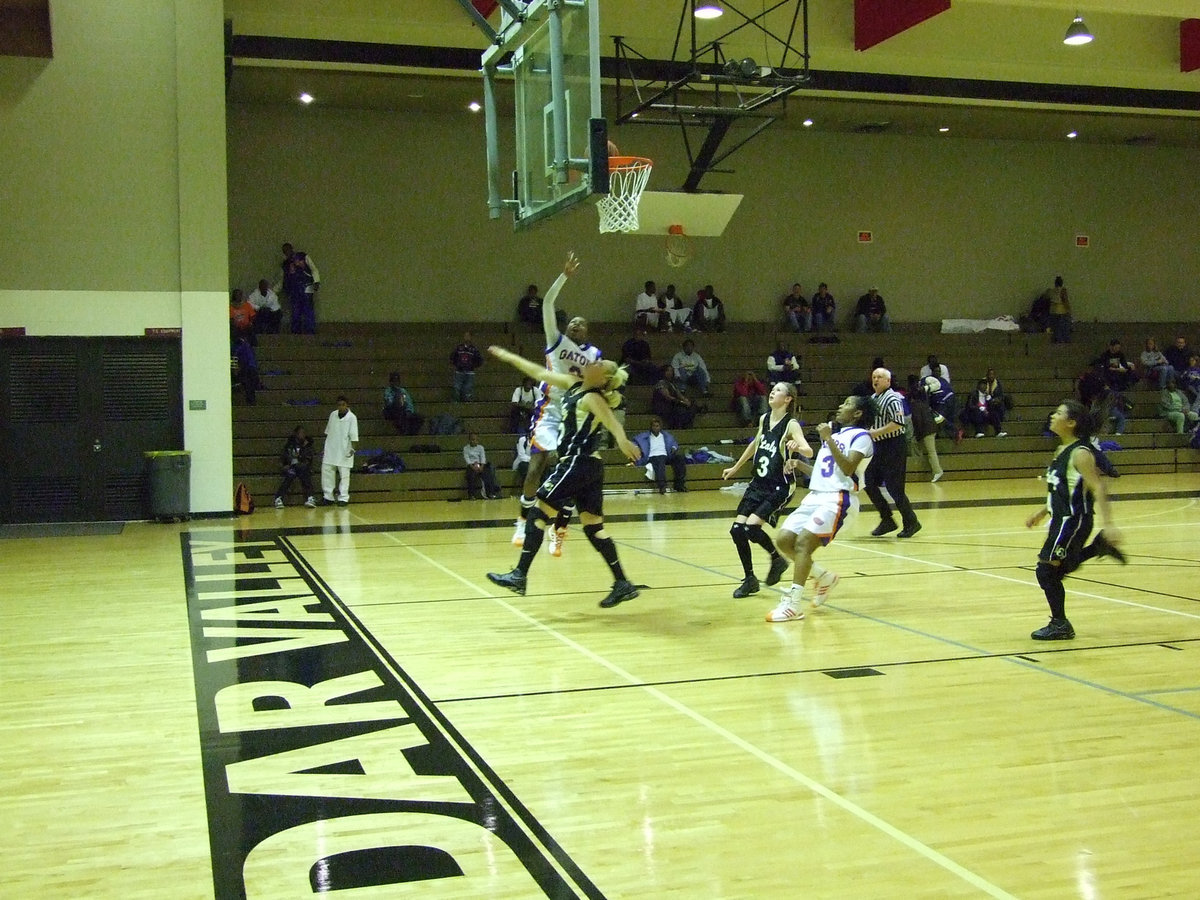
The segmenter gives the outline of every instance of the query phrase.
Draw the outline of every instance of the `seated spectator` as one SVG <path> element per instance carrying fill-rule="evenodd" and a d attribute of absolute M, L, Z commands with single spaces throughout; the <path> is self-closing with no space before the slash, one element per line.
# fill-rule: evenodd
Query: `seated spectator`
<path fill-rule="evenodd" d="M 252 292 L 247 301 L 255 310 L 254 321 L 254 328 L 257 333 L 279 334 L 282 318 L 282 308 L 277 295 L 270 287 L 270 282 L 266 279 L 260 279 L 257 289 Z"/>
<path fill-rule="evenodd" d="M 1158 408 L 1159 416 L 1172 426 L 1176 434 L 1184 434 L 1185 425 L 1195 425 L 1200 416 L 1191 409 L 1191 405 L 1183 390 L 1179 388 L 1174 376 L 1170 376 L 1160 393 Z"/>
<path fill-rule="evenodd" d="M 1109 388 L 1100 369 L 1093 367 L 1081 373 L 1076 383 L 1077 397 L 1086 407 L 1098 409 L 1102 408 L 1107 410 L 1108 430 L 1115 434 L 1123 434 L 1126 426 L 1126 414 L 1131 409 L 1124 395 Z"/>
<path fill-rule="evenodd" d="M 836 304 L 834 296 L 829 292 L 827 284 L 823 282 L 819 285 L 818 291 L 811 300 L 812 318 L 812 330 L 817 331 L 829 330 L 836 331 Z"/>
<path fill-rule="evenodd" d="M 701 331 L 709 331 L 722 332 L 725 327 L 726 316 L 723 303 L 715 294 L 712 284 L 705 286 L 698 294 L 698 298 L 692 310 L 691 321 L 693 329 Z"/>
<path fill-rule="evenodd" d="M 466 480 L 468 499 L 496 499 L 502 497 L 492 464 L 487 461 L 485 448 L 479 442 L 476 432 L 470 432 L 462 451 L 466 466 Z"/>
<path fill-rule="evenodd" d="M 306 433 L 303 426 L 298 425 L 286 442 L 279 455 L 282 468 L 282 480 L 275 493 L 274 500 L 274 508 L 283 508 L 285 504 L 284 500 L 294 482 L 298 479 L 306 499 L 304 505 L 311 508 L 317 506 L 311 475 L 311 469 L 314 456 L 314 442 Z"/>
<path fill-rule="evenodd" d="M 784 296 L 783 303 L 786 324 L 794 332 L 807 332 L 813 329 L 813 313 L 810 303 L 804 295 L 800 283 L 795 283 L 789 293 Z"/>
<path fill-rule="evenodd" d="M 1177 378 L 1178 374 L 1162 352 L 1158 350 L 1155 339 L 1148 338 L 1140 358 L 1143 372 L 1147 380 L 1156 381 L 1160 390 L 1165 389 L 1169 378 Z"/>
<path fill-rule="evenodd" d="M 1026 319 L 1028 323 L 1027 328 L 1022 328 L 1029 333 L 1043 333 L 1050 330 L 1051 291 L 1047 290 L 1038 295 L 1032 303 Z"/>
<path fill-rule="evenodd" d="M 732 406 L 739 419 L 739 424 L 745 427 L 756 421 L 765 413 L 768 389 L 752 372 L 747 371 L 735 381 L 733 387 Z"/>
<path fill-rule="evenodd" d="M 675 382 L 673 369 L 669 364 L 662 367 L 659 380 L 655 386 L 651 401 L 651 409 L 654 414 L 661 418 L 668 427 L 674 429 L 685 429 L 691 427 L 697 414 L 704 411 L 703 407 L 695 404 Z"/>
<path fill-rule="evenodd" d="M 233 346 L 232 357 L 232 368 L 235 380 L 235 388 L 239 386 L 243 389 L 247 405 L 254 405 L 256 401 L 256 392 L 260 385 L 258 365 L 255 352 L 248 337 L 239 337 Z"/>
<path fill-rule="evenodd" d="M 694 351 L 694 343 L 690 338 L 683 342 L 682 349 L 671 359 L 671 366 L 675 374 L 675 379 L 679 384 L 698 388 L 702 395 L 707 397 L 710 393 L 710 375 L 704 360 L 700 355 Z"/>
<path fill-rule="evenodd" d="M 251 344 L 255 344 L 254 323 L 256 312 L 254 308 L 245 298 L 242 289 L 234 289 L 231 294 L 229 312 L 231 342 L 235 343 L 241 338 L 246 338 Z"/>
<path fill-rule="evenodd" d="M 1093 363 L 1100 369 L 1100 373 L 1108 387 L 1114 391 L 1125 391 L 1138 381 L 1134 364 L 1128 361 L 1124 353 L 1119 339 L 1114 338 L 1110 341 L 1106 350 Z"/>
<path fill-rule="evenodd" d="M 529 284 L 525 293 L 519 300 L 517 306 L 517 315 L 518 321 L 538 328 L 542 327 L 542 311 L 543 299 L 539 296 L 537 284 Z"/>
<path fill-rule="evenodd" d="M 1181 373 L 1188 367 L 1190 358 L 1193 354 L 1187 343 L 1186 337 L 1177 335 L 1172 345 L 1164 350 L 1164 354 L 1168 362 L 1175 370 L 1177 374 Z"/>
<path fill-rule="evenodd" d="M 685 304 L 676 292 L 675 284 L 669 284 L 665 292 L 659 300 L 660 306 L 660 317 L 667 317 L 667 330 L 690 332 L 692 328 L 690 322 L 692 309 Z"/>
<path fill-rule="evenodd" d="M 656 285 L 654 281 L 646 281 L 643 292 L 639 293 L 635 299 L 635 327 L 640 327 L 647 330 L 658 330 L 660 326 L 660 306 L 656 291 Z"/>
<path fill-rule="evenodd" d="M 985 436 L 984 427 L 991 426 L 997 437 L 1003 437 L 1007 435 L 1002 429 L 1002 408 L 987 391 L 987 383 L 985 379 L 980 379 L 966 401 L 960 414 L 960 421 L 974 431 L 976 439 Z"/>
<path fill-rule="evenodd" d="M 775 350 L 767 357 L 767 381 L 771 383 L 785 382 L 798 385 L 801 381 L 800 363 L 792 352 L 786 348 L 783 342 L 779 340 Z"/>
<path fill-rule="evenodd" d="M 636 326 L 633 335 L 623 343 L 619 363 L 628 369 L 630 382 L 636 384 L 652 384 L 659 378 L 660 366 L 652 361 L 650 345 L 646 339 L 646 331 L 642 326 Z"/>
<path fill-rule="evenodd" d="M 1192 410 L 1200 413 L 1200 354 L 1192 353 L 1189 357 L 1186 366 L 1177 377 L 1177 382 L 1189 396 Z"/>
<path fill-rule="evenodd" d="M 510 401 L 509 420 L 508 424 L 510 433 L 521 434 L 528 431 L 533 409 L 539 395 L 536 383 L 532 377 L 523 377 L 521 384 L 515 388 Z"/>
<path fill-rule="evenodd" d="M 935 483 L 943 477 L 944 471 L 940 464 L 936 443 L 937 428 L 928 400 L 928 396 L 916 375 L 908 374 L 906 398 L 908 402 L 915 442 L 916 455 L 927 457 L 931 474 L 931 483 Z"/>
<path fill-rule="evenodd" d="M 934 353 L 927 356 L 927 364 L 922 367 L 919 373 L 919 377 L 924 378 L 932 375 L 942 379 L 949 383 L 952 381 L 948 367 L 940 363 L 937 356 Z"/>
<path fill-rule="evenodd" d="M 410 393 L 400 383 L 400 372 L 394 371 L 389 374 L 389 383 L 383 391 L 384 403 L 382 417 L 391 422 L 398 433 L 411 436 L 420 433 L 425 418 L 416 412 L 415 405 Z"/>
<path fill-rule="evenodd" d="M 529 434 L 523 434 L 518 437 L 515 449 L 515 455 L 512 467 L 517 474 L 518 484 L 523 484 L 529 469 L 531 458 Z"/>
<path fill-rule="evenodd" d="M 668 464 L 672 467 L 674 490 L 678 492 L 688 492 L 686 484 L 686 461 L 675 438 L 667 431 L 662 430 L 663 421 L 657 416 L 651 418 L 649 430 L 636 435 L 632 439 L 641 451 L 640 457 L 629 465 L 640 467 L 649 464 L 652 469 L 656 485 L 660 494 L 666 494 L 666 468 Z"/>
<path fill-rule="evenodd" d="M 1012 410 L 1014 405 L 1011 396 L 1006 393 L 1002 385 L 997 378 L 994 368 L 988 368 L 985 374 L 984 380 L 987 386 L 987 390 L 994 400 L 998 400 L 1002 413 L 1002 418 L 1006 417 L 1008 412 Z"/>
<path fill-rule="evenodd" d="M 859 299 L 854 312 L 855 328 L 857 332 L 873 331 L 878 332 L 890 332 L 890 320 L 887 313 L 884 299 L 880 296 L 876 287 L 871 287 L 867 294 L 862 295 Z"/>

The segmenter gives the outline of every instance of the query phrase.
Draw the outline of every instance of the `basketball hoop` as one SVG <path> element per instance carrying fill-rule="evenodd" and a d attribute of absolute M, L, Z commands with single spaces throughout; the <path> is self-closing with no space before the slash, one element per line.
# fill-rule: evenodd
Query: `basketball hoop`
<path fill-rule="evenodd" d="M 637 157 L 609 156 L 610 193 L 606 196 L 602 196 L 596 206 L 600 218 L 599 229 L 600 233 L 623 232 L 628 233 L 638 230 L 638 204 L 649 178 L 653 164 L 651 159 Z"/>
<path fill-rule="evenodd" d="M 673 224 L 669 226 L 666 241 L 666 258 L 669 266 L 676 268 L 683 266 L 691 256 L 690 242 L 685 233 L 682 225 Z"/>

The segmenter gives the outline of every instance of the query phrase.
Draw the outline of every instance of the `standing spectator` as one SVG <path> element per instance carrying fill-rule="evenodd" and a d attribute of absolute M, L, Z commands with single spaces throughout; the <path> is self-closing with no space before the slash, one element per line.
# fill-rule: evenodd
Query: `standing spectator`
<path fill-rule="evenodd" d="M 932 375 L 943 380 L 949 384 L 951 381 L 950 371 L 946 366 L 940 363 L 938 357 L 934 354 L 927 355 L 927 363 L 923 366 L 919 372 L 920 377 L 924 378 Z"/>
<path fill-rule="evenodd" d="M 346 395 L 338 395 L 336 409 L 331 412 L 326 425 L 322 467 L 322 491 L 325 504 L 332 504 L 335 500 L 339 506 L 346 506 L 349 502 L 350 477 L 355 454 L 355 444 L 359 439 L 357 417 L 350 409 Z"/>
<path fill-rule="evenodd" d="M 747 371 L 734 382 L 732 403 L 733 408 L 739 419 L 739 424 L 744 427 L 759 419 L 765 411 L 766 399 L 768 392 L 764 384 L 751 371 Z"/>
<path fill-rule="evenodd" d="M 712 284 L 708 284 L 698 294 L 698 299 L 693 308 L 691 319 L 693 328 L 702 331 L 723 332 L 725 327 L 726 316 L 723 302 L 716 295 Z"/>
<path fill-rule="evenodd" d="M 660 316 L 666 316 L 669 327 L 665 330 L 690 332 L 692 329 L 690 323 L 691 309 L 685 305 L 676 292 L 675 284 L 669 284 L 665 292 L 660 298 Z"/>
<path fill-rule="evenodd" d="M 829 292 L 827 284 L 823 282 L 819 284 L 818 292 L 812 298 L 811 303 L 813 327 L 813 331 L 821 331 L 825 330 L 836 331 L 836 304 L 834 296 Z"/>
<path fill-rule="evenodd" d="M 681 350 L 675 354 L 671 361 L 671 366 L 674 371 L 676 380 L 683 385 L 694 386 L 699 389 L 702 395 L 706 397 L 710 395 L 710 375 L 704 360 L 700 355 L 694 351 L 694 343 L 690 338 L 683 342 Z"/>
<path fill-rule="evenodd" d="M 529 284 L 525 293 L 519 300 L 517 306 L 517 317 L 520 322 L 536 327 L 540 326 L 542 321 L 542 310 L 543 298 L 539 296 L 537 284 Z"/>
<path fill-rule="evenodd" d="M 515 389 L 511 398 L 509 414 L 509 432 L 517 434 L 523 434 L 528 432 L 531 417 L 538 395 L 535 380 L 527 376 L 522 379 L 521 384 Z"/>
<path fill-rule="evenodd" d="M 1149 380 L 1157 380 L 1160 390 L 1165 389 L 1169 378 L 1177 377 L 1178 373 L 1162 352 L 1158 350 L 1155 339 L 1149 337 L 1145 343 L 1145 348 L 1141 354 L 1140 360 L 1145 377 Z"/>
<path fill-rule="evenodd" d="M 1101 370 L 1101 375 L 1109 388 L 1114 391 L 1124 391 L 1136 384 L 1138 378 L 1134 364 L 1127 359 L 1124 353 L 1119 339 L 1113 338 L 1106 349 L 1093 363 Z"/>
<path fill-rule="evenodd" d="M 646 339 L 645 329 L 641 326 L 636 326 L 633 335 L 623 343 L 621 350 L 620 364 L 629 370 L 630 382 L 636 384 L 652 384 L 658 379 L 660 372 L 660 366 L 652 362 L 650 345 Z"/>
<path fill-rule="evenodd" d="M 907 384 L 907 399 L 913 427 L 913 434 L 916 445 L 916 455 L 925 457 L 929 462 L 932 483 L 938 482 L 944 475 L 936 446 L 937 426 L 934 420 L 933 413 L 928 401 L 928 396 L 917 376 L 909 374 Z"/>
<path fill-rule="evenodd" d="M 855 331 L 860 332 L 872 331 L 881 332 L 890 332 L 890 320 L 887 313 L 884 299 L 880 296 L 876 287 L 871 287 L 868 292 L 859 298 L 854 314 L 855 318 Z"/>
<path fill-rule="evenodd" d="M 1056 276 L 1053 287 L 1047 290 L 1044 295 L 1048 301 L 1047 321 L 1051 332 L 1051 339 L 1053 343 L 1065 343 L 1070 342 L 1072 329 L 1072 314 L 1068 294 L 1062 276 Z"/>
<path fill-rule="evenodd" d="M 277 295 L 271 288 L 268 279 L 260 279 L 258 286 L 249 296 L 248 301 L 254 309 L 256 314 L 254 318 L 255 329 L 258 333 L 279 334 L 282 318 L 282 308 Z"/>
<path fill-rule="evenodd" d="M 656 330 L 660 328 L 660 317 L 660 306 L 656 291 L 656 285 L 654 281 L 645 281 L 643 292 L 639 293 L 635 299 L 635 325 L 648 330 Z"/>
<path fill-rule="evenodd" d="M 497 499 L 501 497 L 501 493 L 492 464 L 487 461 L 485 448 L 480 444 L 476 432 L 470 432 L 462 451 L 466 467 L 466 480 L 468 499 Z"/>
<path fill-rule="evenodd" d="M 306 499 L 304 505 L 311 508 L 317 505 L 312 485 L 311 468 L 314 456 L 314 442 L 306 433 L 303 426 L 297 425 L 283 447 L 279 456 L 282 467 L 282 480 L 275 493 L 274 502 L 275 508 L 284 508 L 284 499 L 295 481 L 299 480 Z"/>
<path fill-rule="evenodd" d="M 232 354 L 234 365 L 234 372 L 238 384 L 243 388 L 247 405 L 256 405 L 256 392 L 260 385 L 259 370 L 255 352 L 250 340 L 246 337 L 239 337 L 234 344 Z"/>
<path fill-rule="evenodd" d="M 235 342 L 241 338 L 245 338 L 252 344 L 256 343 L 254 328 L 255 308 L 245 299 L 242 289 L 235 289 L 231 292 L 229 311 L 231 342 Z"/>
<path fill-rule="evenodd" d="M 454 370 L 452 390 L 452 397 L 456 402 L 472 401 L 475 372 L 483 363 L 482 353 L 473 343 L 472 333 L 468 331 L 464 333 L 462 342 L 454 348 L 450 356 L 450 361 Z"/>
<path fill-rule="evenodd" d="M 295 251 L 290 243 L 286 243 L 281 246 L 284 257 L 282 264 L 283 276 L 281 284 L 291 306 L 291 330 L 293 334 L 315 334 L 315 296 L 320 284 L 320 275 L 315 263 L 304 251 Z"/>
<path fill-rule="evenodd" d="M 963 424 L 974 428 L 976 438 L 985 437 L 984 427 L 991 425 L 997 438 L 1007 435 L 1002 429 L 1001 416 L 998 410 L 998 405 L 987 391 L 987 382 L 981 378 L 977 383 L 975 389 L 970 395 L 960 414 Z"/>
<path fill-rule="evenodd" d="M 783 303 L 786 323 L 793 332 L 807 332 L 813 329 L 813 313 L 808 299 L 804 296 L 801 284 L 796 282 L 789 293 L 784 296 Z"/>
<path fill-rule="evenodd" d="M 691 427 L 697 414 L 704 411 L 703 407 L 697 406 L 675 382 L 673 368 L 668 364 L 661 368 L 659 380 L 655 386 L 651 401 L 652 412 L 659 417 L 672 429 L 686 429 Z"/>
<path fill-rule="evenodd" d="M 866 472 L 866 490 L 881 518 L 880 524 L 870 533 L 874 536 L 882 536 L 898 529 L 890 505 L 880 489 L 886 487 L 901 515 L 903 527 L 898 534 L 898 538 L 910 538 L 920 531 L 921 526 L 907 497 L 905 489 L 907 454 L 902 396 L 891 388 L 893 374 L 887 369 L 879 368 L 872 373 L 875 407 L 875 415 L 869 432 L 874 442 L 874 452 Z"/>
<path fill-rule="evenodd" d="M 415 404 L 411 395 L 400 383 L 400 372 L 392 371 L 389 377 L 389 383 L 384 390 L 384 405 L 382 413 L 384 418 L 392 423 L 398 433 L 411 436 L 419 433 L 425 419 L 415 411 Z"/>
<path fill-rule="evenodd" d="M 767 357 L 767 380 L 772 384 L 782 381 L 793 384 L 799 385 L 801 379 L 800 366 L 799 362 L 793 353 L 787 349 L 782 341 L 778 341 L 776 349 Z"/>
<path fill-rule="evenodd" d="M 1180 389 L 1174 376 L 1170 376 L 1160 393 L 1158 406 L 1159 416 L 1174 428 L 1176 434 L 1184 434 L 1185 424 L 1194 425 L 1198 418 L 1197 413 L 1192 410 L 1190 402 L 1184 391 Z"/>
<path fill-rule="evenodd" d="M 660 494 L 666 494 L 666 468 L 668 464 L 672 467 L 674 491 L 686 493 L 686 462 L 675 438 L 668 432 L 662 430 L 662 420 L 655 415 L 651 420 L 650 429 L 631 438 L 640 450 L 640 457 L 629 464 L 639 467 L 649 464 L 652 469 L 656 485 Z"/>

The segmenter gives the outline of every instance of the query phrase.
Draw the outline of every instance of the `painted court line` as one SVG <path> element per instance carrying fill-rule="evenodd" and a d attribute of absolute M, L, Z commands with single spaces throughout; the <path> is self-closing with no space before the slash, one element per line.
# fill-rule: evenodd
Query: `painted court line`
<path fill-rule="evenodd" d="M 499 605 L 512 614 L 549 635 L 630 684 L 639 686 L 651 696 L 721 737 L 735 746 L 822 797 L 926 859 L 961 879 L 991 897 L 1017 900 L 1012 895 L 884 820 L 766 752 L 727 729 L 659 690 L 646 684 L 643 680 L 500 598 L 493 597 L 473 582 L 434 560 L 394 535 L 395 542 L 428 564 Z"/>

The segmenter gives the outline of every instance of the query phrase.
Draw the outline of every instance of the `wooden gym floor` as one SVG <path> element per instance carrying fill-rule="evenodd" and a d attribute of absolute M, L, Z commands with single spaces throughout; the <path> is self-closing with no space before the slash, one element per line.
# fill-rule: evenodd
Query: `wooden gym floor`
<path fill-rule="evenodd" d="M 1079 635 L 1072 643 L 1039 644 L 1027 638 L 1047 617 L 1031 568 L 1044 532 L 1022 527 L 1043 496 L 1037 480 L 910 485 L 925 530 L 910 541 L 866 536 L 877 520 L 868 503 L 853 529 L 819 554 L 843 579 L 826 607 L 793 624 L 764 623 L 776 593 L 730 599 L 741 573 L 727 531 L 737 499 L 723 492 L 609 497 L 610 531 L 642 596 L 613 610 L 598 609 L 609 575 L 576 524 L 562 558 L 538 557 L 524 598 L 492 588 L 484 572 L 510 569 L 513 501 L 352 505 L 347 508 L 260 510 L 251 517 L 176 525 L 127 524 L 121 534 L 0 539 L 0 615 L 4 624 L 0 816 L 10 824 L 3 896 L 50 898 L 296 897 L 357 886 L 351 897 L 904 898 L 924 897 L 1121 898 L 1195 897 L 1200 890 L 1195 748 L 1200 744 L 1200 475 L 1125 476 L 1112 484 L 1131 562 L 1093 561 L 1068 582 L 1068 612 Z"/>

